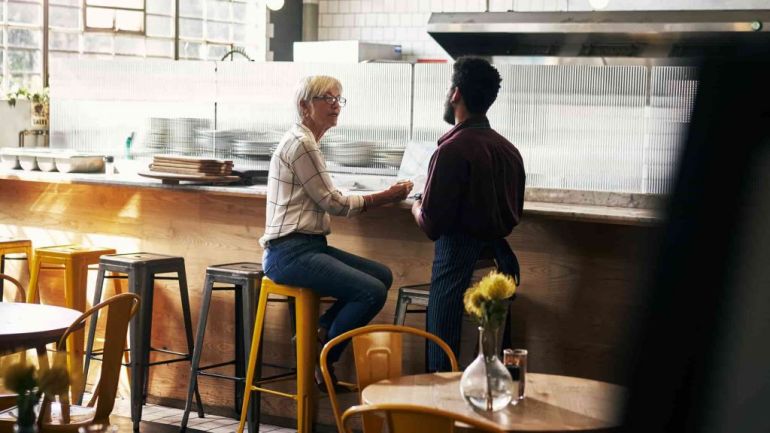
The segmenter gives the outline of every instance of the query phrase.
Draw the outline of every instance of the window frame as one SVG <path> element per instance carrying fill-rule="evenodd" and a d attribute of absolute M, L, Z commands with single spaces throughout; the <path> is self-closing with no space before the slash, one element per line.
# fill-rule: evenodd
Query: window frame
<path fill-rule="evenodd" d="M 147 26 L 147 0 L 142 0 L 142 8 L 133 8 L 113 6 L 91 5 L 88 4 L 89 0 L 82 0 L 83 28 L 84 33 L 90 32 L 97 33 L 125 34 L 146 36 Z M 88 8 L 106 10 L 117 11 L 142 12 L 142 30 L 140 31 L 122 30 L 114 28 L 110 29 L 93 27 L 88 26 L 87 16 Z"/>

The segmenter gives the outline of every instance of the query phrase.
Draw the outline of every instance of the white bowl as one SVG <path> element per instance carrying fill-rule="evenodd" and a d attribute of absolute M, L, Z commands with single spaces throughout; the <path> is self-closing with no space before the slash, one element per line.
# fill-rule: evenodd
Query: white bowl
<path fill-rule="evenodd" d="M 36 160 L 38 167 L 41 171 L 45 171 L 48 172 L 56 170 L 56 166 L 55 161 L 53 156 L 47 156 L 37 155 Z"/>
<path fill-rule="evenodd" d="M 19 155 L 18 157 L 21 167 L 25 170 L 30 171 L 38 169 L 37 158 L 33 155 Z"/>
<path fill-rule="evenodd" d="M 4 169 L 16 169 L 20 167 L 17 155 L 4 154 L 0 153 L 0 166 Z"/>

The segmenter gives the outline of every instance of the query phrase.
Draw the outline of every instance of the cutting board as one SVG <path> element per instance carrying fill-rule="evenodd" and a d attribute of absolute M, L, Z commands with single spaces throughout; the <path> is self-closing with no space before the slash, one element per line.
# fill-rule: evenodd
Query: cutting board
<path fill-rule="evenodd" d="M 170 173 L 151 171 L 141 171 L 136 174 L 145 177 L 159 179 L 161 180 L 163 184 L 169 184 L 173 185 L 178 184 L 182 181 L 197 183 L 232 183 L 240 180 L 240 176 L 218 176 L 196 175 Z"/>

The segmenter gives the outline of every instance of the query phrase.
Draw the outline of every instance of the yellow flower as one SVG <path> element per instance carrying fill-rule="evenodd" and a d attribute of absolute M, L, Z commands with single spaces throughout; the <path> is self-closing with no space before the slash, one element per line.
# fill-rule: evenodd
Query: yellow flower
<path fill-rule="evenodd" d="M 69 391 L 70 378 L 66 367 L 61 365 L 55 365 L 41 374 L 39 387 L 42 392 L 52 395 L 60 395 L 65 394 Z"/>
<path fill-rule="evenodd" d="M 516 290 L 516 285 L 514 281 L 511 277 L 495 271 L 492 271 L 479 282 L 477 286 L 480 293 L 486 298 L 494 301 L 507 299 L 513 296 Z"/>
<path fill-rule="evenodd" d="M 471 287 L 467 289 L 464 295 L 464 304 L 466 312 L 471 315 L 479 319 L 483 316 L 482 304 L 484 300 L 483 296 L 476 285 Z"/>
<path fill-rule="evenodd" d="M 37 381 L 35 375 L 35 367 L 32 365 L 25 362 L 19 362 L 6 366 L 3 370 L 2 374 L 4 382 L 4 386 L 8 389 L 18 394 L 23 394 L 34 389 L 37 385 Z"/>

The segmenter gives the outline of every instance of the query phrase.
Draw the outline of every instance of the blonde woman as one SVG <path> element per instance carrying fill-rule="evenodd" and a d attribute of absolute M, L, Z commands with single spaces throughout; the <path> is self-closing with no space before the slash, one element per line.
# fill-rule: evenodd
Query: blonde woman
<path fill-rule="evenodd" d="M 396 183 L 386 190 L 372 195 L 345 195 L 334 186 L 318 144 L 326 131 L 335 126 L 346 101 L 342 94 L 342 86 L 337 79 L 327 76 L 312 76 L 302 79 L 298 84 L 294 101 L 297 111 L 297 121 L 283 137 L 271 158 L 268 180 L 265 232 L 259 243 L 265 248 L 263 259 L 264 273 L 277 283 L 309 288 L 322 296 L 330 296 L 338 299 L 319 319 L 319 337 L 322 343 L 347 331 L 368 324 L 382 308 L 392 281 L 392 273 L 388 267 L 380 263 L 342 251 L 327 244 L 326 235 L 330 234 L 330 214 L 350 217 L 385 204 L 404 200 L 412 188 L 411 182 Z M 339 344 L 329 354 L 330 369 L 339 358 L 345 346 Z M 320 370 L 316 367 L 316 382 L 323 386 Z"/>

